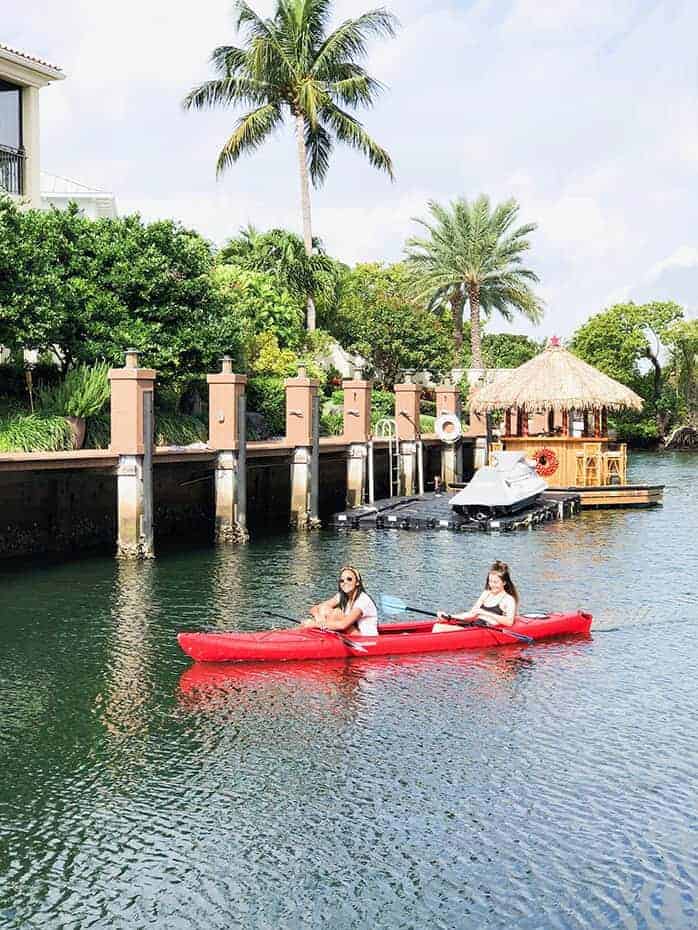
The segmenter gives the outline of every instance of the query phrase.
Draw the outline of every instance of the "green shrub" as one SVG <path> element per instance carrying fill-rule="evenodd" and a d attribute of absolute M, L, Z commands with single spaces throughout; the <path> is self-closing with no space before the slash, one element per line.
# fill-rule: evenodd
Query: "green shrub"
<path fill-rule="evenodd" d="M 162 446 L 169 445 L 182 446 L 198 442 L 206 442 L 208 438 L 208 424 L 198 417 L 192 415 L 159 413 L 155 419 L 155 444 Z"/>
<path fill-rule="evenodd" d="M 420 417 L 420 433 L 434 433 L 435 427 L 435 421 L 437 417 L 423 414 Z"/>
<path fill-rule="evenodd" d="M 103 410 L 87 419 L 85 438 L 83 448 L 104 449 L 110 448 L 111 422 L 109 412 Z"/>
<path fill-rule="evenodd" d="M 372 410 L 371 420 L 373 426 L 379 420 L 386 417 L 394 418 L 395 414 L 395 396 L 391 391 L 373 390 L 371 400 L 371 412 Z"/>
<path fill-rule="evenodd" d="M 285 390 L 283 378 L 272 376 L 257 375 L 250 378 L 247 387 L 247 409 L 263 415 L 271 435 L 280 436 L 285 435 Z"/>
<path fill-rule="evenodd" d="M 428 416 L 435 417 L 436 415 L 436 404 L 435 400 L 425 399 L 423 398 L 420 402 L 420 413 Z"/>
<path fill-rule="evenodd" d="M 72 435 L 68 422 L 63 416 L 45 416 L 32 413 L 30 414 L 11 414 L 0 421 L 0 452 L 45 452 L 66 450 L 72 448 Z"/>
<path fill-rule="evenodd" d="M 49 416 L 69 416 L 87 418 L 96 414 L 103 408 L 110 395 L 110 388 L 108 378 L 108 365 L 103 362 L 93 366 L 81 365 L 69 370 L 62 382 L 52 387 L 42 387 L 36 392 L 38 404 L 43 414 Z"/>
<path fill-rule="evenodd" d="M 320 420 L 320 435 L 329 436 L 338 436 L 343 434 L 343 412 L 338 411 L 327 412 L 322 414 Z"/>

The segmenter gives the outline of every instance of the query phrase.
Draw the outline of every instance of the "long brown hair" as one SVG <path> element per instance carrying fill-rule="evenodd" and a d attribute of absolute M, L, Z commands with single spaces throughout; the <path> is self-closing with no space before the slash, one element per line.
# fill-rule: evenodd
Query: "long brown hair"
<path fill-rule="evenodd" d="M 360 572 L 353 566 L 347 564 L 342 566 L 339 573 L 339 580 L 341 576 L 346 570 L 352 572 L 356 579 L 356 588 L 351 601 L 352 605 L 361 593 L 366 593 L 362 578 Z M 349 603 L 349 597 L 344 593 L 338 579 L 339 606 L 343 613 Z"/>
<path fill-rule="evenodd" d="M 488 572 L 485 584 L 485 590 L 489 590 L 489 575 L 492 573 L 497 574 L 501 579 L 503 583 L 505 592 L 512 596 L 515 601 L 517 611 L 518 610 L 520 599 L 517 589 L 511 578 L 508 564 L 497 559 L 491 566 Z"/>

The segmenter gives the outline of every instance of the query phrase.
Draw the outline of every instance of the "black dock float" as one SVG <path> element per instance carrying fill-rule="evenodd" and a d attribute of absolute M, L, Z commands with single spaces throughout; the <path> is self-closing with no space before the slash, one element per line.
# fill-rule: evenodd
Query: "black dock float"
<path fill-rule="evenodd" d="M 443 529 L 459 532 L 472 532 L 485 531 L 506 532 L 518 529 L 529 529 L 549 521 L 565 519 L 580 511 L 580 494 L 562 491 L 547 491 L 532 505 L 517 513 L 481 519 L 468 518 L 455 513 L 450 506 L 451 494 L 430 492 L 423 495 L 387 498 L 377 501 L 372 505 L 366 505 L 335 514 L 330 521 L 330 525 L 337 528 L 357 529 L 374 527 L 378 528 L 412 530 Z"/>

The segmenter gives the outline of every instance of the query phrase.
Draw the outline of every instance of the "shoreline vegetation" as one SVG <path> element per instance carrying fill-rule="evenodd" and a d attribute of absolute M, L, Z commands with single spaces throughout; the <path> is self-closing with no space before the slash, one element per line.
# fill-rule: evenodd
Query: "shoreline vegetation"
<path fill-rule="evenodd" d="M 472 367 L 470 323 L 464 321 L 461 347 L 453 339 L 453 302 L 421 296 L 408 263 L 347 265 L 323 252 L 321 265 L 312 268 L 320 329 L 308 333 L 303 322 L 308 270 L 302 239 L 286 229 L 260 232 L 249 226 L 217 251 L 202 236 L 172 221 L 144 222 L 139 216 L 97 220 L 86 219 L 74 205 L 64 212 L 20 211 L 8 198 L 0 201 L 0 345 L 6 346 L 0 368 L 0 452 L 61 450 L 76 447 L 75 427 L 66 418 L 86 420 L 84 443 L 89 448 L 105 448 L 109 438 L 107 369 L 120 365 L 125 345 L 139 348 L 146 363 L 158 370 L 156 422 L 158 444 L 182 445 L 207 439 L 206 374 L 218 370 L 221 355 L 232 354 L 236 370 L 247 372 L 251 440 L 284 435 L 284 379 L 295 375 L 300 364 L 321 381 L 323 435 L 340 434 L 342 417 L 341 376 L 329 361 L 333 343 L 365 360 L 365 374 L 375 380 L 374 407 L 377 416 L 392 416 L 392 388 L 406 370 L 429 371 L 435 381 L 453 369 Z M 644 411 L 611 417 L 620 439 L 638 447 L 656 447 L 677 428 L 698 423 L 698 321 L 686 319 L 677 303 L 619 304 L 592 315 L 566 343 L 572 352 L 636 391 L 645 401 Z M 489 368 L 517 367 L 540 352 L 544 345 L 529 337 L 484 331 L 481 340 L 482 364 Z M 426 391 L 422 414 L 434 417 L 433 398 Z"/>
<path fill-rule="evenodd" d="M 206 374 L 217 371 L 221 355 L 231 356 L 235 372 L 247 372 L 251 438 L 263 439 L 284 433 L 284 379 L 295 375 L 301 364 L 321 384 L 323 434 L 341 432 L 340 374 L 331 362 L 333 345 L 362 360 L 365 374 L 375 380 L 377 407 L 387 417 L 393 408 L 380 398 L 408 371 L 429 371 L 434 382 L 455 370 L 518 367 L 541 351 L 546 341 L 491 331 L 495 312 L 507 322 L 519 315 L 535 324 L 543 320 L 544 306 L 534 287 L 540 280 L 527 261 L 537 223 L 521 220 L 514 198 L 493 205 L 486 194 L 426 204 L 422 217 L 412 218 L 420 234 L 405 237 L 403 262 L 347 265 L 312 234 L 310 188 L 323 184 L 337 143 L 355 150 L 392 181 L 396 172 L 391 156 L 366 131 L 355 114 L 374 105 L 385 88 L 365 70 L 370 40 L 389 41 L 400 27 L 392 13 L 381 7 L 347 19 L 332 30 L 332 3 L 325 0 L 277 0 L 271 17 L 262 18 L 245 0 L 232 3 L 237 45 L 220 44 L 210 55 L 213 77 L 191 90 L 182 103 L 183 109 L 238 111 L 234 129 L 217 156 L 216 170 L 219 175 L 269 140 L 285 121 L 295 129 L 303 236 L 284 229 L 259 230 L 250 225 L 217 249 L 199 233 L 173 220 L 146 222 L 137 214 L 114 219 L 87 219 L 74 202 L 64 211 L 21 210 L 14 200 L 0 195 L 0 452 L 103 446 L 108 440 L 106 369 L 120 365 L 124 349 L 135 347 L 146 365 L 157 370 L 156 427 L 158 442 L 177 445 L 206 439 Z M 635 446 L 658 446 L 678 428 L 698 426 L 698 321 L 687 319 L 679 305 L 669 301 L 602 307 L 571 335 L 566 348 L 642 396 L 645 410 L 610 417 L 619 439 Z M 422 415 L 434 417 L 433 396 L 426 395 Z"/>

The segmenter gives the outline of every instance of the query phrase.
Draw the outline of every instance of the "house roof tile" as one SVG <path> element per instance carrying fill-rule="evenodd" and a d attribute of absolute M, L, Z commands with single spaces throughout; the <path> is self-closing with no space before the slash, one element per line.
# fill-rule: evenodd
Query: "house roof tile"
<path fill-rule="evenodd" d="M 20 51 L 0 42 L 0 52 L 4 51 L 16 56 L 31 63 L 41 65 L 42 67 L 50 69 L 58 73 L 62 73 L 61 68 L 60 67 L 35 56 L 30 55 L 24 52 Z"/>

